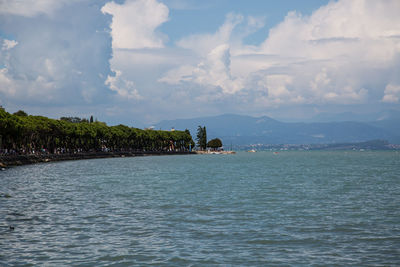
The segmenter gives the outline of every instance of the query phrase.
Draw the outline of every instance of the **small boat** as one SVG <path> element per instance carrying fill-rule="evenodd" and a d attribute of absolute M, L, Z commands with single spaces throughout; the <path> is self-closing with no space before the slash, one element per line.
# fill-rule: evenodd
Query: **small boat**
<path fill-rule="evenodd" d="M 257 151 L 255 149 L 251 149 L 251 150 L 246 151 L 248 152 L 252 152 L 253 153 Z"/>

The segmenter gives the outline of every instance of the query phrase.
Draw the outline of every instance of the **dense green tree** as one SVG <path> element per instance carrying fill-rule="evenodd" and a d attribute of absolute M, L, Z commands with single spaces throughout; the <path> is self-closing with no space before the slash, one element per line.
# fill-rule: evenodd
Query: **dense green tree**
<path fill-rule="evenodd" d="M 206 127 L 204 126 L 205 127 L 198 126 L 197 133 L 197 139 L 196 137 L 198 147 L 202 150 L 205 150 L 207 146 L 207 138 Z"/>
<path fill-rule="evenodd" d="M 188 147 L 185 148 L 188 149 L 190 148 L 193 149 L 195 146 L 195 144 L 191 137 L 191 133 L 190 132 L 188 129 L 185 129 L 186 137 L 185 142 L 186 142 Z"/>
<path fill-rule="evenodd" d="M 211 140 L 207 143 L 207 147 L 209 147 L 215 150 L 215 149 L 219 149 L 218 148 L 222 147 L 222 141 L 218 138 L 216 138 Z"/>
<path fill-rule="evenodd" d="M 143 130 L 122 125 L 113 126 L 109 127 L 104 123 L 75 117 L 63 117 L 59 120 L 51 119 L 41 116 L 22 116 L 14 114 L 10 114 L 0 107 L 0 153 L 34 153 L 38 152 L 55 153 L 70 153 L 86 151 L 133 151 L 137 150 L 142 151 L 184 151 L 189 149 L 189 146 L 194 144 L 189 131 L 176 131 L 172 132 L 166 131 Z"/>
<path fill-rule="evenodd" d="M 18 110 L 17 112 L 13 113 L 13 115 L 26 117 L 27 116 L 29 115 L 24 111 L 22 110 Z"/>
<path fill-rule="evenodd" d="M 203 149 L 206 149 L 207 143 L 207 135 L 206 128 L 204 125 L 203 130 L 203 134 L 202 143 Z"/>
<path fill-rule="evenodd" d="M 73 123 L 79 123 L 84 122 L 85 119 L 84 119 L 77 117 L 61 117 L 60 120 L 61 120 Z"/>
<path fill-rule="evenodd" d="M 197 129 L 197 133 L 196 137 L 197 145 L 200 149 L 202 148 L 201 143 L 202 138 L 203 134 L 203 130 L 202 126 L 199 125 Z"/>

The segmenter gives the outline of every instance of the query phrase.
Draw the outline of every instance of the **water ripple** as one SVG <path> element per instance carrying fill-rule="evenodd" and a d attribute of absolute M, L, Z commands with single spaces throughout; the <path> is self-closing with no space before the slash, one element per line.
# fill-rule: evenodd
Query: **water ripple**
<path fill-rule="evenodd" d="M 259 266 L 282 265 L 369 265 L 392 266 L 400 265 L 400 174 L 400 156 L 392 152 L 282 152 L 279 158 L 268 152 L 246 153 L 223 157 L 191 156 L 176 156 L 85 160 L 31 165 L 8 169 L 0 173 L 0 266 L 212 266 L 216 265 Z"/>

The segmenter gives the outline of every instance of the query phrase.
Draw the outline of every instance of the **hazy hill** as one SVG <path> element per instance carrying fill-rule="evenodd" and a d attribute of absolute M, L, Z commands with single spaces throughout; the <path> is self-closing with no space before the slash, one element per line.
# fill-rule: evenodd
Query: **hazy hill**
<path fill-rule="evenodd" d="M 376 139 L 383 139 L 396 143 L 400 142 L 400 125 L 396 122 L 400 121 L 398 118 L 390 118 L 377 121 L 367 122 L 344 121 L 332 122 L 296 123 L 289 123 L 281 122 L 265 116 L 261 117 L 256 117 L 228 114 L 217 116 L 163 121 L 155 125 L 156 129 L 168 130 L 172 128 L 180 130 L 189 129 L 195 139 L 198 124 L 207 126 L 208 139 L 216 137 L 220 137 L 225 145 L 230 145 L 232 141 L 233 145 L 262 144 L 307 144 L 357 142 L 361 142 Z"/>

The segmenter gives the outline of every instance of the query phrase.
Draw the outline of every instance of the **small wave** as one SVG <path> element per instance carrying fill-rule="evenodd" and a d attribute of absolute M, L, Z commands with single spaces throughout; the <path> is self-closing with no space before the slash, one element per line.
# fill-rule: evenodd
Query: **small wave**
<path fill-rule="evenodd" d="M 175 256 L 171 258 L 167 261 L 176 265 L 177 264 L 189 264 L 190 262 L 190 261 L 184 258 L 177 256 Z"/>
<path fill-rule="evenodd" d="M 258 239 L 248 240 L 247 242 L 248 244 L 263 245 L 282 245 L 301 244 L 307 244 L 319 242 L 317 239 L 311 238 L 306 238 L 304 239 L 289 239 L 285 240 L 269 239 Z"/>
<path fill-rule="evenodd" d="M 11 212 L 6 215 L 15 216 L 26 216 L 24 214 L 16 212 Z"/>

